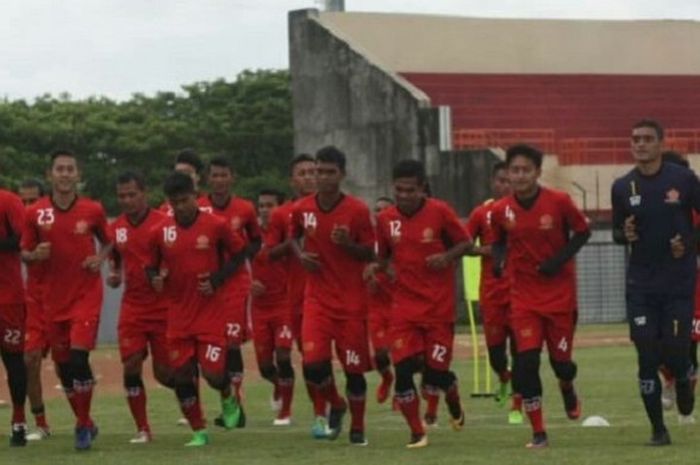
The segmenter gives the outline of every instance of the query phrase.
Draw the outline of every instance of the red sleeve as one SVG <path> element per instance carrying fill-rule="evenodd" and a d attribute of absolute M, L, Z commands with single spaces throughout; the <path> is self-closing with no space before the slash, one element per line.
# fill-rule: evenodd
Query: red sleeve
<path fill-rule="evenodd" d="M 303 221 L 301 213 L 296 205 L 291 211 L 287 231 L 287 236 L 295 239 L 301 237 L 303 234 Z"/>
<path fill-rule="evenodd" d="M 261 239 L 262 234 L 261 233 L 257 216 L 256 212 L 253 206 L 251 205 L 246 223 L 245 228 L 248 240 L 252 241 L 257 239 Z"/>
<path fill-rule="evenodd" d="M 9 195 L 6 207 L 6 219 L 12 231 L 21 237 L 25 227 L 25 208 L 19 198 L 14 195 Z"/>
<path fill-rule="evenodd" d="M 357 213 L 353 219 L 354 225 L 357 232 L 357 237 L 356 242 L 361 245 L 374 248 L 375 240 L 375 232 L 372 224 L 369 209 L 363 205 L 357 209 Z"/>
<path fill-rule="evenodd" d="M 391 241 L 389 236 L 387 233 L 386 221 L 381 214 L 377 219 L 376 236 L 377 234 L 377 254 L 379 258 L 383 258 L 385 259 L 389 257 L 391 252 Z"/>
<path fill-rule="evenodd" d="M 589 231 L 589 227 L 588 220 L 582 212 L 577 208 L 568 194 L 562 194 L 560 204 L 568 227 L 576 233 L 583 233 Z"/>
<path fill-rule="evenodd" d="M 149 255 L 149 261 L 146 266 L 148 267 L 159 268 L 161 265 L 162 258 L 161 249 L 161 239 L 164 233 L 163 228 L 164 222 L 151 228 L 148 233 Z"/>
<path fill-rule="evenodd" d="M 501 201 L 496 202 L 491 209 L 491 226 L 494 236 L 494 242 L 499 242 L 505 239 L 506 233 L 504 225 L 504 203 Z"/>
<path fill-rule="evenodd" d="M 35 210 L 31 209 L 26 213 L 24 221 L 24 227 L 20 230 L 22 231 L 21 242 L 21 249 L 25 251 L 33 251 L 37 246 L 39 241 L 38 232 L 34 221 L 35 215 Z"/>
<path fill-rule="evenodd" d="M 470 241 L 470 237 L 460 222 L 456 213 L 448 204 L 443 204 L 443 222 L 444 220 L 443 228 L 447 235 L 454 244 Z"/>
<path fill-rule="evenodd" d="M 483 221 L 483 206 L 477 206 L 472 212 L 469 217 L 465 226 L 465 230 L 469 237 L 473 240 L 481 236 L 481 232 Z"/>
<path fill-rule="evenodd" d="M 289 215 L 284 207 L 278 207 L 271 213 L 270 222 L 266 232 L 263 236 L 264 244 L 268 247 L 273 247 L 278 245 L 285 241 L 288 227 Z"/>
<path fill-rule="evenodd" d="M 234 230 L 228 222 L 223 222 L 219 224 L 219 231 L 218 231 L 220 239 L 224 245 L 225 249 L 229 254 L 234 255 L 242 251 L 245 246 L 245 242 L 241 235 Z"/>

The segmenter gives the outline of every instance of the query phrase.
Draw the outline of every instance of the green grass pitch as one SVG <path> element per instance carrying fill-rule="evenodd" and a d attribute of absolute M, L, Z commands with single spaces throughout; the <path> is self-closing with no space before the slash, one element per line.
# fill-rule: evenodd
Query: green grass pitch
<path fill-rule="evenodd" d="M 462 432 L 452 432 L 446 421 L 447 410 L 441 405 L 440 427 L 429 431 L 430 447 L 420 450 L 405 450 L 404 445 L 408 438 L 408 431 L 401 416 L 391 411 L 389 405 L 377 405 L 373 398 L 378 376 L 374 373 L 368 374 L 370 393 L 366 425 L 370 446 L 362 448 L 349 446 L 347 437 L 348 417 L 342 436 L 335 442 L 312 440 L 309 432 L 311 417 L 310 406 L 298 372 L 293 427 L 284 429 L 271 427 L 272 414 L 268 405 L 271 388 L 252 372 L 246 379 L 246 407 L 249 425 L 244 429 L 225 432 L 211 425 L 212 444 L 193 451 L 182 446 L 190 437 L 189 429 L 175 425 L 179 412 L 171 392 L 148 385 L 150 421 L 155 435 L 155 442 L 144 445 L 127 444 L 135 430 L 124 399 L 117 389 L 98 385 L 93 414 L 102 431 L 91 451 L 78 453 L 73 450 L 72 419 L 65 400 L 56 396 L 47 403 L 49 418 L 54 429 L 54 437 L 19 450 L 0 445 L 0 464 L 80 464 L 119 465 L 165 464 L 169 465 L 224 464 L 329 464 L 338 465 L 403 464 L 439 465 L 456 464 L 644 464 L 653 463 L 676 464 L 697 464 L 700 453 L 700 425 L 678 426 L 675 412 L 667 412 L 666 416 L 674 444 L 670 447 L 656 449 L 643 446 L 650 433 L 637 390 L 634 350 L 630 345 L 619 345 L 576 349 L 575 356 L 579 365 L 577 388 L 583 400 L 583 417 L 600 414 L 612 424 L 610 428 L 587 428 L 566 419 L 554 379 L 545 356 L 542 364 L 545 386 L 545 411 L 550 439 L 550 449 L 531 451 L 523 447 L 530 435 L 529 426 L 508 426 L 506 422 L 507 408 L 499 408 L 492 399 L 471 399 L 471 362 L 459 360 L 454 365 L 460 379 L 467 420 Z M 612 336 L 624 339 L 625 329 L 621 326 L 581 328 L 580 335 L 595 332 L 598 337 Z M 210 421 L 218 410 L 218 400 L 211 390 L 204 388 L 206 413 Z M 7 422 L 8 409 L 0 411 Z"/>

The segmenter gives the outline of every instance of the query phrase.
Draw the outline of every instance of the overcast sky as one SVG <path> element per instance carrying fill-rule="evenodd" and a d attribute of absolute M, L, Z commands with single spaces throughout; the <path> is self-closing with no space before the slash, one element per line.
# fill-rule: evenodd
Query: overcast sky
<path fill-rule="evenodd" d="M 0 95 L 11 99 L 30 98 L 49 92 L 55 94 L 65 91 L 78 98 L 93 95 L 105 95 L 112 98 L 125 99 L 135 92 L 151 94 L 159 90 L 178 90 L 182 84 L 222 77 L 230 79 L 245 68 L 284 68 L 288 67 L 287 48 L 287 10 L 318 7 L 318 0 L 0 0 Z M 407 12 L 485 17 L 651 19 L 700 19 L 700 0 L 500 0 L 346 0 L 346 10 L 351 11 Z"/>

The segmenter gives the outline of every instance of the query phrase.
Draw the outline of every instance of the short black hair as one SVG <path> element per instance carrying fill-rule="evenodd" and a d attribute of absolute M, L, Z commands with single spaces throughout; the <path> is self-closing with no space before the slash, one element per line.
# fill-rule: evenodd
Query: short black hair
<path fill-rule="evenodd" d="M 521 156 L 531 160 L 538 169 L 542 167 L 544 155 L 540 150 L 532 146 L 525 144 L 517 144 L 508 148 L 506 154 L 506 164 L 509 166 L 516 157 Z"/>
<path fill-rule="evenodd" d="M 657 135 L 658 140 L 664 140 L 664 130 L 662 126 L 658 121 L 651 119 L 642 119 L 636 123 L 633 127 L 633 129 L 642 128 L 650 128 L 654 129 Z"/>
<path fill-rule="evenodd" d="M 298 155 L 297 155 L 290 161 L 289 166 L 289 172 L 290 176 L 292 175 L 297 164 L 305 162 L 315 162 L 314 158 L 310 155 L 306 153 L 302 153 Z"/>
<path fill-rule="evenodd" d="M 145 178 L 141 173 L 135 171 L 130 170 L 120 173 L 117 177 L 117 185 L 127 184 L 131 182 L 135 183 L 139 190 L 144 191 L 146 187 Z"/>
<path fill-rule="evenodd" d="M 19 187 L 23 189 L 27 189 L 36 188 L 38 191 L 40 196 L 44 196 L 46 192 L 46 189 L 43 183 L 39 180 L 35 178 L 29 178 L 22 181 Z"/>
<path fill-rule="evenodd" d="M 198 154 L 192 149 L 187 148 L 180 151 L 176 157 L 175 164 L 181 163 L 186 164 L 192 166 L 195 170 L 197 174 L 201 174 L 201 173 L 204 168 L 204 164 Z"/>
<path fill-rule="evenodd" d="M 503 170 L 507 170 L 507 163 L 504 161 L 499 161 L 493 165 L 491 173 L 492 177 L 496 177 L 495 176 L 499 171 Z"/>
<path fill-rule="evenodd" d="M 50 166 L 53 167 L 55 160 L 60 157 L 69 157 L 75 159 L 77 164 L 77 157 L 74 152 L 68 149 L 63 148 L 59 148 L 52 151 L 49 156 L 50 160 Z"/>
<path fill-rule="evenodd" d="M 278 205 L 282 205 L 285 201 L 286 197 L 284 193 L 277 189 L 269 188 L 264 188 L 259 191 L 258 196 L 259 197 L 264 195 L 269 196 L 275 196 Z"/>
<path fill-rule="evenodd" d="M 389 197 L 385 196 L 379 196 L 375 201 L 375 203 L 381 202 L 381 201 L 389 203 L 393 205 L 395 203 L 393 199 Z"/>
<path fill-rule="evenodd" d="M 331 163 L 336 165 L 342 173 L 345 173 L 346 163 L 346 157 L 344 153 L 334 146 L 327 146 L 318 150 L 315 157 L 317 162 L 326 163 Z"/>
<path fill-rule="evenodd" d="M 167 197 L 173 197 L 179 195 L 195 193 L 195 189 L 194 182 L 191 177 L 186 174 L 179 172 L 173 172 L 165 179 L 163 189 Z"/>
<path fill-rule="evenodd" d="M 209 169 L 213 166 L 224 168 L 228 169 L 233 174 L 234 170 L 229 158 L 223 155 L 219 155 L 212 158 L 209 162 Z"/>
<path fill-rule="evenodd" d="M 663 162 L 665 162 L 682 166 L 686 168 L 690 168 L 689 161 L 679 153 L 675 151 L 670 150 L 662 152 L 662 158 Z"/>
<path fill-rule="evenodd" d="M 416 178 L 419 184 L 426 184 L 426 172 L 424 164 L 418 160 L 410 159 L 405 159 L 398 162 L 394 167 L 392 171 L 392 179 L 395 180 L 401 178 Z"/>

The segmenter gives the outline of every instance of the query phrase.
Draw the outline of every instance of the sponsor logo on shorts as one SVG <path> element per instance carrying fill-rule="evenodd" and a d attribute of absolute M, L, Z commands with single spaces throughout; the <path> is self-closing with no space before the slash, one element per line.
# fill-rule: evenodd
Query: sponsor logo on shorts
<path fill-rule="evenodd" d="M 401 348 L 404 346 L 404 342 L 402 338 L 398 338 L 394 343 L 394 345 L 395 347 L 400 349 Z"/>
<path fill-rule="evenodd" d="M 175 360 L 179 357 L 180 353 L 178 350 L 174 350 L 170 351 L 170 359 L 174 361 Z"/>
<path fill-rule="evenodd" d="M 634 324 L 637 326 L 645 326 L 647 321 L 647 320 L 646 316 L 640 316 L 634 318 Z"/>
<path fill-rule="evenodd" d="M 533 334 L 533 332 L 531 328 L 525 328 L 521 330 L 520 331 L 521 336 L 526 337 L 531 337 Z"/>

